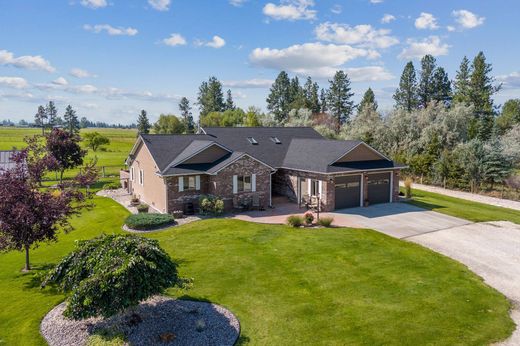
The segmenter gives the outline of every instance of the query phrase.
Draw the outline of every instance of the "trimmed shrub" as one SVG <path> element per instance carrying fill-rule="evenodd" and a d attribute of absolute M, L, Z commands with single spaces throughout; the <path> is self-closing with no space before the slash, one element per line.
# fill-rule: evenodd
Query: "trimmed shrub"
<path fill-rule="evenodd" d="M 114 182 L 110 182 L 103 185 L 103 189 L 106 190 L 115 190 L 121 188 L 121 185 L 118 183 Z"/>
<path fill-rule="evenodd" d="M 203 214 L 221 215 L 224 211 L 224 202 L 222 199 L 212 195 L 201 195 L 199 198 L 199 204 L 200 212 Z"/>
<path fill-rule="evenodd" d="M 146 204 L 142 203 L 138 205 L 137 208 L 138 213 L 147 213 L 149 210 L 149 206 Z"/>
<path fill-rule="evenodd" d="M 137 230 L 151 230 L 166 226 L 174 223 L 175 220 L 173 216 L 168 214 L 143 213 L 130 215 L 125 221 L 125 223 L 129 228 Z"/>
<path fill-rule="evenodd" d="M 411 198 L 412 196 L 412 185 L 413 181 L 410 177 L 406 178 L 404 182 L 405 192 L 405 198 Z"/>
<path fill-rule="evenodd" d="M 56 285 L 62 291 L 69 294 L 64 316 L 78 320 L 92 317 L 101 316 L 107 318 L 138 304 L 142 301 L 154 295 L 163 293 L 165 289 L 180 283 L 177 271 L 177 265 L 159 245 L 159 241 L 132 235 L 104 235 L 93 239 L 76 242 L 76 249 L 67 256 L 53 269 L 49 273 L 41 286 Z"/>
<path fill-rule="evenodd" d="M 334 219 L 333 217 L 322 217 L 318 220 L 318 224 L 324 227 L 331 227 L 332 224 Z"/>
<path fill-rule="evenodd" d="M 304 222 L 304 218 L 298 215 L 292 215 L 288 217 L 287 220 L 288 225 L 289 225 L 296 228 L 302 226 Z"/>
<path fill-rule="evenodd" d="M 311 226 L 314 220 L 314 216 L 312 212 L 311 211 L 307 211 L 304 215 L 303 217 L 306 224 Z"/>

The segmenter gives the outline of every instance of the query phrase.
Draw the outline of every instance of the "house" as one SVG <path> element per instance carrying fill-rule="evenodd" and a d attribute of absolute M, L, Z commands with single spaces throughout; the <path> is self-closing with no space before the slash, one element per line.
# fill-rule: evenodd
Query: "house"
<path fill-rule="evenodd" d="M 13 155 L 17 153 L 18 152 L 14 150 L 10 150 L 8 151 L 0 151 L 0 171 L 4 170 L 8 170 L 15 167 L 16 165 L 14 161 L 13 160 Z"/>
<path fill-rule="evenodd" d="M 159 212 L 168 213 L 198 205 L 198 197 L 202 194 L 216 195 L 224 200 L 226 210 L 249 204 L 254 200 L 262 206 L 272 206 L 273 195 L 287 196 L 290 201 L 301 205 L 312 196 L 319 197 L 321 210 L 325 211 L 397 201 L 399 189 L 399 172 L 405 166 L 397 164 L 363 142 L 350 140 L 327 140 L 310 127 L 227 127 L 201 129 L 199 134 L 173 135 L 157 135 L 143 134 L 139 136 L 126 162 L 129 168 L 127 185 L 129 192 Z"/>

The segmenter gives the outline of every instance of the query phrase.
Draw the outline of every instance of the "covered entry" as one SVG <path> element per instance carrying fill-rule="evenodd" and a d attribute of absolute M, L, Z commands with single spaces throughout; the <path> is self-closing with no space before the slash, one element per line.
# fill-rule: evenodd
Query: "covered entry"
<path fill-rule="evenodd" d="M 368 174 L 368 195 L 367 197 L 369 204 L 386 203 L 391 202 L 390 198 L 391 194 L 391 175 L 390 171 L 385 173 L 380 173 Z"/>
<path fill-rule="evenodd" d="M 335 178 L 335 209 L 339 209 L 355 207 L 359 207 L 361 204 L 361 175 L 352 175 L 350 176 L 343 176 Z"/>

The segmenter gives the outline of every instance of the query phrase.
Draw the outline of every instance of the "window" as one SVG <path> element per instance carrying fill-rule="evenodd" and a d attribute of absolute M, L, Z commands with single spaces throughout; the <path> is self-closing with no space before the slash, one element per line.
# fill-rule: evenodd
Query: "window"
<path fill-rule="evenodd" d="M 196 176 L 180 176 L 179 179 L 179 190 L 180 192 L 185 191 L 189 191 L 200 190 L 200 176 L 198 175 Z"/>
<path fill-rule="evenodd" d="M 144 185 L 144 171 L 141 169 L 139 172 L 139 183 L 140 185 Z"/>
<path fill-rule="evenodd" d="M 271 137 L 271 139 L 273 142 L 277 144 L 281 144 L 281 141 L 276 137 Z"/>
<path fill-rule="evenodd" d="M 188 190 L 187 191 L 191 190 L 195 190 L 196 188 L 195 180 L 195 176 L 184 176 L 184 190 Z"/>
<path fill-rule="evenodd" d="M 319 190 L 319 181 L 317 180 L 311 180 L 311 196 L 315 196 L 319 195 L 320 191 Z"/>
<path fill-rule="evenodd" d="M 258 143 L 253 137 L 249 137 L 247 138 L 249 142 L 253 145 L 257 145 Z"/>
<path fill-rule="evenodd" d="M 238 192 L 245 192 L 252 191 L 252 181 L 251 176 L 238 176 L 237 178 L 238 188 Z"/>

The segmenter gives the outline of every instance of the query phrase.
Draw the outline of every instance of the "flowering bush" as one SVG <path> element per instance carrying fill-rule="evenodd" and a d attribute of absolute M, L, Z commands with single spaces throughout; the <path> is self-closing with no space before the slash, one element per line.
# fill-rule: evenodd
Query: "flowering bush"
<path fill-rule="evenodd" d="M 311 211 L 307 211 L 304 215 L 305 224 L 310 225 L 312 224 L 314 220 L 314 216 L 312 212 Z"/>

